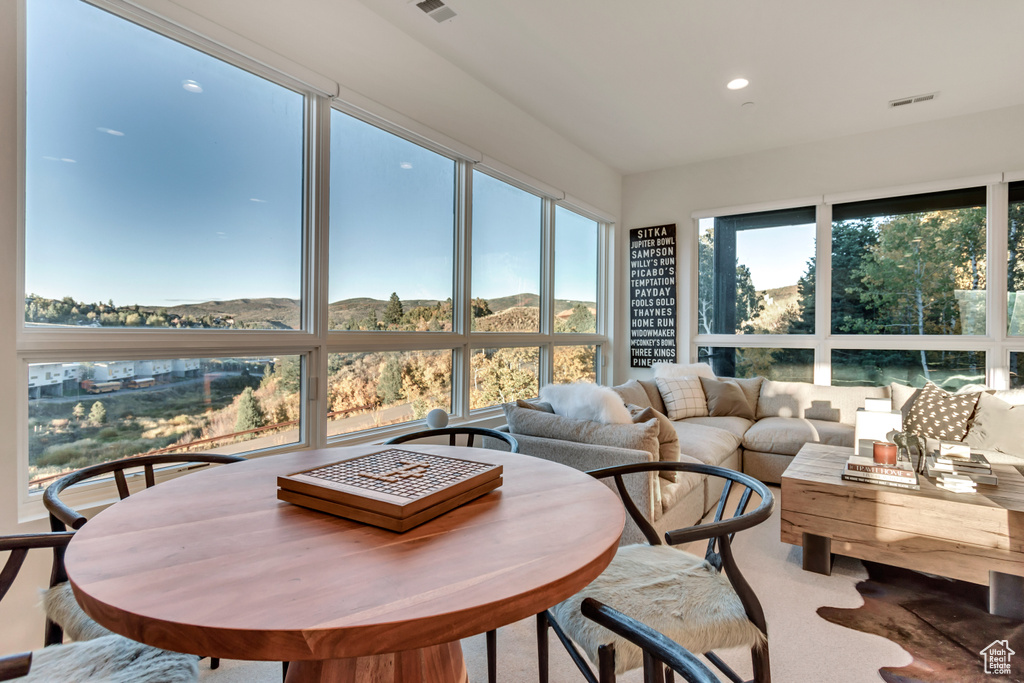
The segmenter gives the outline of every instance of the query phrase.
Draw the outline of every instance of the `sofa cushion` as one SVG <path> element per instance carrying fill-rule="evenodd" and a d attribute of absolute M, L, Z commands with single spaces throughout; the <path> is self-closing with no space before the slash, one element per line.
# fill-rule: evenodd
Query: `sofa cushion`
<path fill-rule="evenodd" d="M 516 404 L 518 407 L 550 413 L 555 413 L 553 406 L 550 403 L 538 401 L 539 402 L 533 402 L 521 399 L 517 399 Z"/>
<path fill-rule="evenodd" d="M 646 380 L 641 378 L 638 382 L 647 394 L 651 407 L 663 414 L 667 414 L 667 410 L 655 379 Z"/>
<path fill-rule="evenodd" d="M 735 416 L 753 420 L 755 413 L 754 407 L 748 401 L 744 392 L 735 380 L 715 380 L 699 377 L 707 402 L 708 414 L 713 417 L 722 417 Z"/>
<path fill-rule="evenodd" d="M 824 420 L 789 417 L 768 417 L 760 419 L 747 431 L 743 439 L 744 448 L 755 451 L 794 456 L 805 443 L 820 443 L 830 445 L 852 447 L 854 443 L 854 427 L 846 424 Z"/>
<path fill-rule="evenodd" d="M 623 403 L 628 406 L 633 405 L 642 408 L 653 407 L 647 392 L 637 379 L 631 379 L 625 383 L 611 388 L 621 397 Z"/>
<path fill-rule="evenodd" d="M 856 411 L 863 406 L 865 398 L 889 398 L 889 387 L 838 387 L 817 385 L 799 382 L 781 382 L 765 379 L 762 384 L 756 414 L 758 419 L 767 417 L 802 418 L 813 420 L 837 422 L 852 426 L 855 422 Z"/>
<path fill-rule="evenodd" d="M 974 393 L 955 395 L 947 392 L 929 381 L 921 390 L 911 406 L 903 423 L 904 431 L 927 437 L 945 440 L 962 441 L 967 432 L 968 422 L 982 393 Z"/>
<path fill-rule="evenodd" d="M 998 451 L 1004 453 L 1024 455 L 1024 405 L 1012 405 L 994 396 L 981 394 L 979 398 L 964 441 L 973 448 Z"/>
<path fill-rule="evenodd" d="M 892 409 L 901 411 L 904 421 L 906 420 L 910 409 L 922 389 L 914 387 L 895 383 L 891 383 L 890 388 L 892 404 Z"/>
<path fill-rule="evenodd" d="M 688 420 L 673 422 L 674 427 L 679 437 L 679 444 L 681 456 L 688 455 L 706 464 L 715 465 L 720 465 L 730 457 L 742 443 L 740 438 L 726 430 L 703 424 L 698 424 Z"/>
<path fill-rule="evenodd" d="M 754 421 L 735 416 L 717 417 L 707 416 L 709 417 L 700 417 L 688 418 L 685 422 L 692 424 L 704 425 L 727 431 L 733 434 L 741 440 Z"/>
<path fill-rule="evenodd" d="M 609 424 L 631 424 L 631 418 L 619 395 L 609 387 L 586 382 L 579 382 L 568 384 L 547 384 L 540 389 L 540 398 L 553 406 L 556 414 L 581 420 L 589 420 Z"/>
<path fill-rule="evenodd" d="M 659 483 L 661 494 L 662 511 L 666 511 L 676 506 L 681 499 L 695 489 L 701 488 L 701 497 L 703 497 L 703 483 L 704 475 L 691 472 L 674 472 L 678 479 L 674 482 L 662 479 Z M 679 462 L 695 464 L 702 464 L 698 459 L 685 455 L 678 455 Z"/>
<path fill-rule="evenodd" d="M 678 461 L 680 456 L 678 437 L 671 421 L 662 414 L 649 407 L 643 408 L 633 405 L 628 405 L 634 424 L 645 423 L 652 419 L 657 419 L 659 426 L 659 459 L 663 462 L 673 462 Z M 676 481 L 676 472 L 660 472 L 661 476 L 670 481 Z"/>
<path fill-rule="evenodd" d="M 686 376 L 682 377 L 657 377 L 656 381 L 666 406 L 666 415 L 672 420 L 704 416 L 708 415 L 708 406 L 701 383 L 700 378 L 693 376 Z"/>
<path fill-rule="evenodd" d="M 606 424 L 585 420 L 579 420 L 535 410 L 521 408 L 511 404 L 504 404 L 504 409 L 510 433 L 591 444 L 595 444 L 633 450 L 643 450 L 657 456 L 659 452 L 658 435 L 660 427 L 656 418 L 641 424 Z"/>

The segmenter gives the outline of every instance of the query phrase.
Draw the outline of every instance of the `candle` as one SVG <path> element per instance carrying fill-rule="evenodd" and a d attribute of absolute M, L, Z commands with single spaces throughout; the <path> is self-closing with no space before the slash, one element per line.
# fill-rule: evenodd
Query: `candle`
<path fill-rule="evenodd" d="M 897 461 L 897 447 L 895 443 L 885 442 L 880 442 L 876 441 L 873 445 L 873 458 L 875 463 L 886 465 L 896 465 Z"/>

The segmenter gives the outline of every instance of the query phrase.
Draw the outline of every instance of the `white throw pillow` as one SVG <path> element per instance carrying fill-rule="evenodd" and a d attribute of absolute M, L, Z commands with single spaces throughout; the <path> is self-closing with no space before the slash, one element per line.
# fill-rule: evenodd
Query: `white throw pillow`
<path fill-rule="evenodd" d="M 556 414 L 567 417 L 610 424 L 632 424 L 632 419 L 620 396 L 610 388 L 590 383 L 581 382 L 570 384 L 555 384 L 543 386 L 540 392 L 540 399 L 551 404 Z"/>
<path fill-rule="evenodd" d="M 662 362 L 657 362 L 652 364 L 655 378 L 662 377 L 704 377 L 708 379 L 717 379 L 710 365 L 703 363 L 682 364 Z"/>
<path fill-rule="evenodd" d="M 699 376 L 685 376 L 683 377 L 656 377 L 656 382 L 666 406 L 667 416 L 670 420 L 675 420 L 693 417 L 704 417 L 709 415 L 706 398 Z"/>

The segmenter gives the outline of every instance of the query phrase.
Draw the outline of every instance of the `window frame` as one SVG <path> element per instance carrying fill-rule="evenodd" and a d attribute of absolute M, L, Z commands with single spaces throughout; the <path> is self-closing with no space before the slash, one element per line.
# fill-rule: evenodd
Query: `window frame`
<path fill-rule="evenodd" d="M 612 251 L 616 227 L 612 218 L 551 186 L 482 155 L 471 148 L 351 92 L 343 91 L 331 82 L 185 10 L 173 12 L 170 21 L 120 0 L 79 0 L 304 96 L 301 325 L 297 330 L 192 330 L 132 328 L 45 329 L 24 324 L 25 281 L 26 101 L 27 0 L 18 1 L 18 78 L 16 272 L 14 319 L 15 375 L 17 386 L 28 387 L 28 367 L 30 363 L 108 360 L 122 357 L 133 360 L 200 357 L 298 355 L 304 359 L 301 395 L 303 410 L 297 443 L 249 452 L 254 457 L 340 445 L 367 443 L 425 427 L 423 420 L 328 437 L 328 356 L 332 353 L 356 353 L 371 350 L 450 350 L 453 354 L 451 423 L 496 424 L 502 413 L 500 405 L 469 411 L 471 352 L 478 347 L 530 346 L 539 348 L 539 386 L 552 382 L 552 358 L 554 346 L 595 345 L 597 381 L 606 384 L 614 294 Z M 454 245 L 453 331 L 449 332 L 371 332 L 328 330 L 329 217 L 331 112 L 335 109 L 456 162 L 456 211 Z M 470 331 L 472 176 L 476 169 L 542 198 L 540 329 L 537 333 L 475 333 Z M 553 329 L 553 256 L 556 204 L 597 223 L 597 328 L 593 334 L 554 335 Z M 28 391 L 15 400 L 18 512 L 21 520 L 45 517 L 40 493 L 28 493 Z M 113 502 L 109 483 L 82 487 L 77 501 L 83 506 L 97 506 Z M 170 470 L 159 476 L 174 477 L 180 470 Z"/>
<path fill-rule="evenodd" d="M 696 359 L 699 347 L 714 347 L 803 348 L 814 349 L 814 384 L 831 386 L 831 355 L 833 350 L 876 350 L 897 349 L 935 351 L 980 351 L 986 354 L 985 383 L 1000 390 L 1009 386 L 1009 353 L 1021 347 L 1021 337 L 1008 337 L 1006 333 L 1007 299 L 1008 182 L 1024 179 L 1024 173 L 1000 173 L 988 175 L 860 191 L 821 195 L 790 200 L 693 212 L 691 216 L 694 228 L 691 242 L 690 351 L 691 358 Z M 986 277 L 987 307 L 986 333 L 982 335 L 864 335 L 832 334 L 831 329 L 832 302 L 831 279 L 821 274 L 831 272 L 832 235 L 832 205 L 864 201 L 892 199 L 913 195 L 969 189 L 984 186 L 986 196 L 987 260 Z M 815 329 L 812 335 L 754 335 L 698 334 L 697 305 L 699 219 L 719 216 L 794 208 L 808 205 L 816 206 L 816 230 Z"/>

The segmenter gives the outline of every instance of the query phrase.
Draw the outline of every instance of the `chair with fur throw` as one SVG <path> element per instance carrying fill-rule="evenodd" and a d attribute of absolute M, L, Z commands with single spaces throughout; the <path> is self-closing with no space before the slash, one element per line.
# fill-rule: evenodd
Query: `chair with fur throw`
<path fill-rule="evenodd" d="M 581 606 L 588 598 L 611 607 L 659 632 L 689 651 L 703 654 L 732 681 L 741 682 L 741 678 L 712 651 L 719 648 L 750 647 L 755 683 L 770 683 L 770 673 L 767 629 L 761 604 L 736 565 L 732 550 L 733 534 L 763 522 L 770 516 L 775 500 L 766 485 L 747 475 L 716 466 L 674 462 L 651 462 L 605 468 L 589 472 L 594 478 L 612 478 L 627 511 L 651 545 L 641 544 L 620 547 L 614 559 L 602 574 L 579 593 L 538 616 L 538 655 L 541 683 L 547 683 L 547 628 L 552 628 L 589 683 L 614 683 L 616 675 L 644 665 L 645 652 L 631 641 L 584 617 Z M 665 544 L 629 496 L 622 477 L 634 474 L 645 476 L 652 471 L 695 472 L 725 481 L 713 521 L 665 533 Z M 671 546 L 708 539 L 706 555 L 701 558 Z M 738 485 L 739 501 L 733 516 L 723 518 L 733 485 Z M 753 493 L 761 499 L 756 508 L 746 512 Z M 596 676 L 577 646 L 599 667 Z"/>
<path fill-rule="evenodd" d="M 154 648 L 107 631 L 83 614 L 78 618 L 80 611 L 58 604 L 74 598 L 65 582 L 51 589 L 44 600 L 48 609 L 48 616 L 65 629 L 76 642 L 51 645 L 35 651 L 0 658 L 0 681 L 19 679 L 27 683 L 60 681 L 64 683 L 190 683 L 198 681 L 198 657 Z M 73 535 L 72 531 L 50 533 L 0 536 L 0 551 L 9 553 L 0 576 L 0 600 L 4 597 L 16 578 L 30 549 L 64 549 Z"/>
<path fill-rule="evenodd" d="M 720 683 L 719 679 L 695 656 L 677 643 L 645 625 L 591 598 L 586 598 L 581 605 L 581 611 L 584 616 L 637 646 L 643 654 L 644 677 L 645 683 L 665 683 L 666 679 L 661 668 L 660 663 L 679 675 L 688 683 Z"/>

